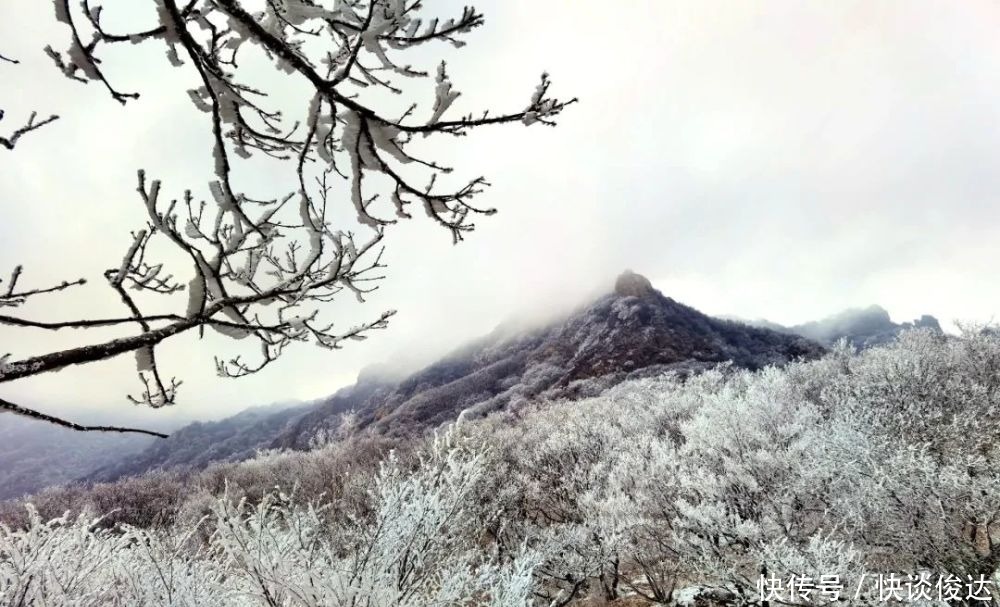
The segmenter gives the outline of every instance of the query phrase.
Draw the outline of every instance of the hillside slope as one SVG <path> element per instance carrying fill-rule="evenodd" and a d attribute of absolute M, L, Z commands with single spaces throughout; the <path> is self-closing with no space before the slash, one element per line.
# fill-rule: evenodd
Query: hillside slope
<path fill-rule="evenodd" d="M 175 431 L 166 439 L 148 441 L 148 446 L 143 450 L 107 461 L 76 477 L 92 481 L 105 481 L 138 474 L 149 470 L 179 467 L 199 469 L 213 462 L 246 460 L 253 457 L 273 439 L 290 421 L 304 414 L 311 408 L 307 405 L 273 405 L 262 407 L 253 407 L 223 420 L 212 422 L 194 422 Z"/>
<path fill-rule="evenodd" d="M 310 408 L 285 410 L 246 419 L 246 414 L 211 424 L 195 424 L 152 446 L 140 455 L 90 475 L 90 480 L 109 480 L 154 469 L 178 466 L 200 468 L 213 461 L 246 459 L 261 449 L 304 449 L 344 431 L 366 431 L 392 436 L 414 436 L 454 419 L 460 414 L 479 415 L 538 399 L 571 399 L 593 396 L 626 379 L 675 371 L 689 374 L 730 360 L 737 366 L 751 369 L 821 356 L 824 349 L 812 340 L 708 316 L 659 293 L 645 277 L 627 271 L 618 278 L 613 291 L 544 326 L 526 329 L 509 323 L 402 380 L 387 380 L 384 374 L 364 374 L 358 382 Z"/>
<path fill-rule="evenodd" d="M 11 499 L 33 493 L 46 487 L 71 482 L 100 468 L 111 465 L 141 453 L 154 444 L 155 439 L 148 436 L 100 433 L 82 433 L 38 420 L 7 414 L 0 414 L 0 500 Z"/>
<path fill-rule="evenodd" d="M 358 427 L 395 435 L 409 435 L 454 419 L 463 409 L 477 415 L 538 398 L 573 398 L 592 396 L 629 377 L 651 375 L 670 370 L 689 372 L 729 361 L 740 367 L 755 368 L 821 355 L 822 347 L 802 338 L 710 317 L 661 294 L 643 277 L 627 271 L 617 279 L 614 291 L 546 326 L 521 332 L 502 327 L 393 386 L 378 388 L 365 401 L 352 403 Z M 335 398 L 296 421 L 271 446 L 283 448 L 305 448 L 318 432 L 335 427 L 345 407 L 344 400 Z"/>

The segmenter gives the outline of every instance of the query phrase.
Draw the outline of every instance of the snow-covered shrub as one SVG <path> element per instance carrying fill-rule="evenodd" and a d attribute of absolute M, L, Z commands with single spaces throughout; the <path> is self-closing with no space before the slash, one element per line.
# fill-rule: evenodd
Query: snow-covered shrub
<path fill-rule="evenodd" d="M 372 606 L 478 605 L 496 607 L 525 607 L 533 590 L 533 572 L 544 557 L 537 549 L 524 545 L 502 558 L 481 550 L 479 543 L 485 514 L 470 497 L 484 474 L 486 452 L 462 439 L 455 429 L 438 437 L 422 455 L 414 471 L 392 456 L 383 461 L 371 487 L 371 514 L 341 516 L 333 502 L 304 504 L 277 490 L 254 502 L 224 495 L 211 502 L 209 517 L 164 529 L 144 530 L 128 526 L 109 529 L 84 515 L 43 521 L 32 509 L 27 529 L 0 528 L 0 603 L 15 605 L 240 605 L 325 606 L 363 603 Z M 205 525 L 210 531 L 205 542 L 199 541 L 197 532 Z"/>
<path fill-rule="evenodd" d="M 504 531 L 513 537 L 547 527 L 560 541 L 543 570 L 554 598 L 570 592 L 609 599 L 631 594 L 666 603 L 688 585 L 754 602 L 760 575 L 805 576 L 838 575 L 849 584 L 876 573 L 930 571 L 991 579 L 1000 565 L 996 496 L 1000 494 L 998 466 L 1000 338 L 988 331 L 975 330 L 951 338 L 914 330 L 893 344 L 859 353 L 842 344 L 821 360 L 750 372 L 723 367 L 682 381 L 665 377 L 625 382 L 595 398 L 573 402 L 536 404 L 536 410 L 481 423 L 482 434 L 499 444 L 495 492 L 514 519 Z"/>

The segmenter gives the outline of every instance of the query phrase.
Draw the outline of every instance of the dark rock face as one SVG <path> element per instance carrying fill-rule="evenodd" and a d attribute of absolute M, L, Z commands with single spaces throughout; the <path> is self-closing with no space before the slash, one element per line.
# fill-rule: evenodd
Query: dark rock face
<path fill-rule="evenodd" d="M 616 279 L 614 290 L 615 294 L 625 297 L 644 297 L 653 295 L 657 293 L 648 279 L 629 270 L 627 270 Z"/>
<path fill-rule="evenodd" d="M 203 466 L 211 460 L 247 458 L 260 448 L 308 449 L 316 437 L 337 433 L 346 412 L 354 411 L 356 429 L 396 436 L 417 434 L 454 420 L 463 411 L 472 416 L 515 407 L 538 398 L 575 398 L 594 395 L 626 379 L 668 372 L 694 373 L 726 361 L 751 369 L 821 356 L 823 347 L 801 337 L 709 317 L 656 291 L 645 277 L 628 271 L 617 278 L 614 291 L 541 328 L 514 330 L 507 324 L 404 379 L 385 379 L 384 374 L 365 374 L 356 385 L 338 392 L 310 409 L 279 412 L 238 425 L 227 420 L 216 425 L 201 424 L 164 441 L 136 459 L 128 473 L 135 474 L 150 466 Z"/>
<path fill-rule="evenodd" d="M 943 332 L 939 322 L 934 316 L 924 314 L 913 322 L 914 327 L 931 329 L 937 332 Z"/>

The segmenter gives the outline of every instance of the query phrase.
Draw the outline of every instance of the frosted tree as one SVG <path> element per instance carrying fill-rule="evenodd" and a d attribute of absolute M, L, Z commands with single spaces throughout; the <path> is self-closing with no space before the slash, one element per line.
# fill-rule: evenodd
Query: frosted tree
<path fill-rule="evenodd" d="M 960 577 L 995 576 L 1000 568 L 998 538 L 1000 516 L 995 497 L 1000 489 L 1000 476 L 996 472 L 1000 454 L 993 438 L 1000 429 L 1000 343 L 992 330 L 966 330 L 960 339 L 948 339 L 923 330 L 907 333 L 895 344 L 846 361 L 846 372 L 830 380 L 823 394 L 837 413 L 823 459 L 835 458 L 853 487 L 832 486 L 830 503 L 843 517 L 858 521 L 854 543 L 887 553 L 909 570 L 945 571 Z"/>
<path fill-rule="evenodd" d="M 56 18 L 68 27 L 70 38 L 67 50 L 44 49 L 68 79 L 97 84 L 124 106 L 140 94 L 117 84 L 111 64 L 101 60 L 110 46 L 161 45 L 170 66 L 187 71 L 197 82 L 188 92 L 191 102 L 205 113 L 213 148 L 214 176 L 204 188 L 169 187 L 138 169 L 136 191 L 148 218 L 123 245 L 123 256 L 100 277 L 126 312 L 119 317 L 43 321 L 22 315 L 0 315 L 1 324 L 35 330 L 120 328 L 129 335 L 22 359 L 0 354 L 0 383 L 131 353 L 135 356 L 142 388 L 131 400 L 155 407 L 174 403 L 181 381 L 160 371 L 156 346 L 179 334 L 209 330 L 256 344 L 254 359 L 216 357 L 218 375 L 237 378 L 261 371 L 298 341 L 333 350 L 388 325 L 391 309 L 350 330 L 336 329 L 328 317 L 329 303 L 344 291 L 362 301 L 381 277 L 381 248 L 386 229 L 418 209 L 458 241 L 474 227 L 472 218 L 494 212 L 473 202 L 488 184 L 484 177 L 456 181 L 451 168 L 418 153 L 417 143 L 428 137 L 462 137 L 478 127 L 513 123 L 550 125 L 571 102 L 550 97 L 550 78 L 544 73 L 523 105 L 507 112 L 484 111 L 455 116 L 451 110 L 459 96 L 443 60 L 426 72 L 403 61 L 411 50 L 438 43 L 462 47 L 466 35 L 484 23 L 483 14 L 470 6 L 448 19 L 427 15 L 421 0 L 270 0 L 259 2 L 235 0 L 157 0 L 157 21 L 138 25 L 129 31 L 110 31 L 103 7 L 90 1 L 54 0 Z M 258 196 L 238 180 L 239 163 L 264 160 L 286 167 L 293 188 L 277 197 Z M 84 284 L 85 278 L 25 288 L 22 267 L 18 265 L 0 286 L 0 307 L 17 308 L 36 298 Z M 332 221 L 340 183 L 361 227 L 356 231 L 341 229 Z M 297 102 L 296 113 L 282 110 L 273 93 L 286 90 L 290 78 L 310 92 Z M 83 430 L 116 430 L 81 426 L 1 400 L 1 408 Z M 429 79 L 435 92 L 423 107 L 414 86 Z M 155 252 L 165 244 L 186 266 L 168 267 L 168 255 Z M 392 101 L 402 99 L 404 110 L 390 116 Z M 166 301 L 175 311 L 162 313 Z M 43 125 L 30 120 L 28 130 Z"/>

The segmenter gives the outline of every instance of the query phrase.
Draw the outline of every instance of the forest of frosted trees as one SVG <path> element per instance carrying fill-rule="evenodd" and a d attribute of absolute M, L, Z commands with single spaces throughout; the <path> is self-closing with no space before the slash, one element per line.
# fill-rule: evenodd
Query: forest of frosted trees
<path fill-rule="evenodd" d="M 894 597 L 874 581 L 886 575 L 939 581 L 920 604 L 985 604 L 1000 563 L 997 541 L 998 449 L 1000 336 L 978 328 L 955 338 L 916 329 L 891 344 L 857 353 L 844 346 L 815 361 L 751 372 L 724 366 L 682 381 L 668 376 L 626 382 L 597 397 L 575 402 L 541 402 L 441 429 L 434 438 L 390 447 L 372 436 L 343 438 L 311 452 L 266 454 L 245 463 L 219 465 L 197 474 L 161 473 L 88 489 L 51 490 L 33 498 L 34 505 L 7 505 L 0 530 L 0 603 L 7 605 L 266 605 L 297 606 L 693 604 L 698 596 L 761 606 L 761 578 L 822 580 L 834 575 L 845 588 L 839 604 L 883 604 Z M 815 589 L 776 604 L 825 605 L 833 595 Z M 985 593 L 972 597 L 970 580 L 986 581 Z M 956 591 L 939 601 L 942 578 Z"/>

